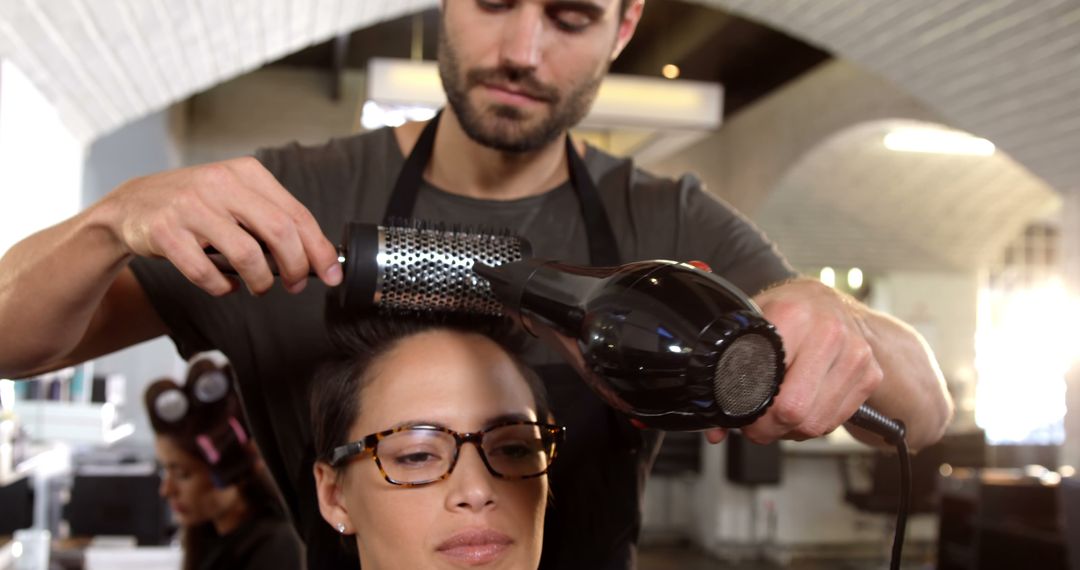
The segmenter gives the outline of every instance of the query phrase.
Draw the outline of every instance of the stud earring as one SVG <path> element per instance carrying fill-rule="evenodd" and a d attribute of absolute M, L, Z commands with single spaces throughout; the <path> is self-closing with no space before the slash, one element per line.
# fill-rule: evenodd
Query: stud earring
<path fill-rule="evenodd" d="M 340 533 L 338 534 L 343 534 L 345 533 L 346 527 L 344 523 L 339 522 L 336 526 L 336 530 Z"/>

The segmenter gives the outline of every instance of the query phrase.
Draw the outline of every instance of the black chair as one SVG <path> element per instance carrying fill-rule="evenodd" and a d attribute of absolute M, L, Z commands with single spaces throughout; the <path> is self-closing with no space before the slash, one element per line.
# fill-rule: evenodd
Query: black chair
<path fill-rule="evenodd" d="M 1080 570 L 1080 479 L 1070 477 L 1062 479 L 1059 488 L 1059 506 L 1062 517 L 1062 529 L 1065 539 L 1069 570 Z"/>
<path fill-rule="evenodd" d="M 28 528 L 33 525 L 34 505 L 34 493 L 31 477 L 24 477 L 0 488 L 0 535 L 12 535 L 17 530 Z"/>
<path fill-rule="evenodd" d="M 899 507 L 900 475 L 900 459 L 893 453 L 875 452 L 872 458 L 869 473 L 870 485 L 868 489 L 855 489 L 852 484 L 848 464 L 842 465 L 842 478 L 845 501 L 860 511 L 885 514 L 896 513 Z M 911 457 L 911 498 L 909 514 L 934 512 L 937 508 L 938 504 L 937 482 L 943 460 L 940 446 L 932 446 Z"/>
<path fill-rule="evenodd" d="M 135 536 L 139 545 L 159 545 L 167 542 L 171 531 L 171 518 L 166 501 L 159 495 L 160 477 L 155 471 L 147 474 L 109 473 L 82 473 L 75 476 L 66 513 L 72 536 L 87 537 L 101 535 L 115 535 Z"/>

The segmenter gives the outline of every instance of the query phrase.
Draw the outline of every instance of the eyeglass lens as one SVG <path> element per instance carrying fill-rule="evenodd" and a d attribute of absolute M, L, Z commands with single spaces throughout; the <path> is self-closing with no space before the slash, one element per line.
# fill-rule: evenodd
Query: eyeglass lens
<path fill-rule="evenodd" d="M 408 429 L 390 435 L 378 442 L 377 453 L 383 469 L 388 477 L 400 483 L 415 483 L 439 479 L 450 470 L 457 448 L 455 436 L 442 431 L 426 429 Z M 551 458 L 551 442 L 543 436 L 542 428 L 534 425 L 510 425 L 499 427 L 484 433 L 482 440 L 482 450 L 489 466 L 498 474 L 508 477 L 525 477 L 538 475 L 548 468 Z"/>

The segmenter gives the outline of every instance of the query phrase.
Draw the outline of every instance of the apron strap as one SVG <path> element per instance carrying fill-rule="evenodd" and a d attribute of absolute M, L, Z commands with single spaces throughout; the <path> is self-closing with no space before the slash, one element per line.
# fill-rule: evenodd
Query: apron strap
<path fill-rule="evenodd" d="M 620 265 L 620 256 L 615 236 L 597 188 L 588 171 L 583 159 L 578 153 L 568 133 L 566 139 L 566 153 L 569 165 L 570 179 L 578 197 L 584 221 L 588 241 L 590 265 L 604 267 Z"/>
<path fill-rule="evenodd" d="M 433 119 L 428 122 L 406 160 L 399 174 L 385 212 L 383 220 L 384 225 L 389 225 L 393 219 L 406 219 L 411 218 L 420 188 L 423 182 L 424 171 L 433 153 L 436 131 L 442 113 L 441 109 Z"/>
<path fill-rule="evenodd" d="M 565 138 L 565 145 L 570 181 L 578 197 L 585 226 L 588 243 L 590 264 L 594 266 L 614 266 L 621 263 L 616 239 L 596 186 L 589 173 L 583 159 L 578 153 L 568 134 Z M 383 218 L 383 223 L 388 224 L 395 219 L 407 219 L 412 217 L 419 190 L 423 182 L 423 173 L 433 153 L 436 132 L 442 110 L 427 124 L 406 160 L 397 179 Z"/>

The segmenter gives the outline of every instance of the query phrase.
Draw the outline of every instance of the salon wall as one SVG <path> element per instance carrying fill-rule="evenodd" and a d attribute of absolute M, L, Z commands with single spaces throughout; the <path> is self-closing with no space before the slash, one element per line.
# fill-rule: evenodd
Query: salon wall
<path fill-rule="evenodd" d="M 183 147 L 185 164 L 197 164 L 250 154 L 259 148 L 284 144 L 295 140 L 303 144 L 320 144 L 333 137 L 345 136 L 353 133 L 358 122 L 358 110 L 363 88 L 363 72 L 349 71 L 341 76 L 341 98 L 337 101 L 330 99 L 331 73 L 297 68 L 275 67 L 261 69 L 216 86 L 190 99 L 188 128 Z"/>

